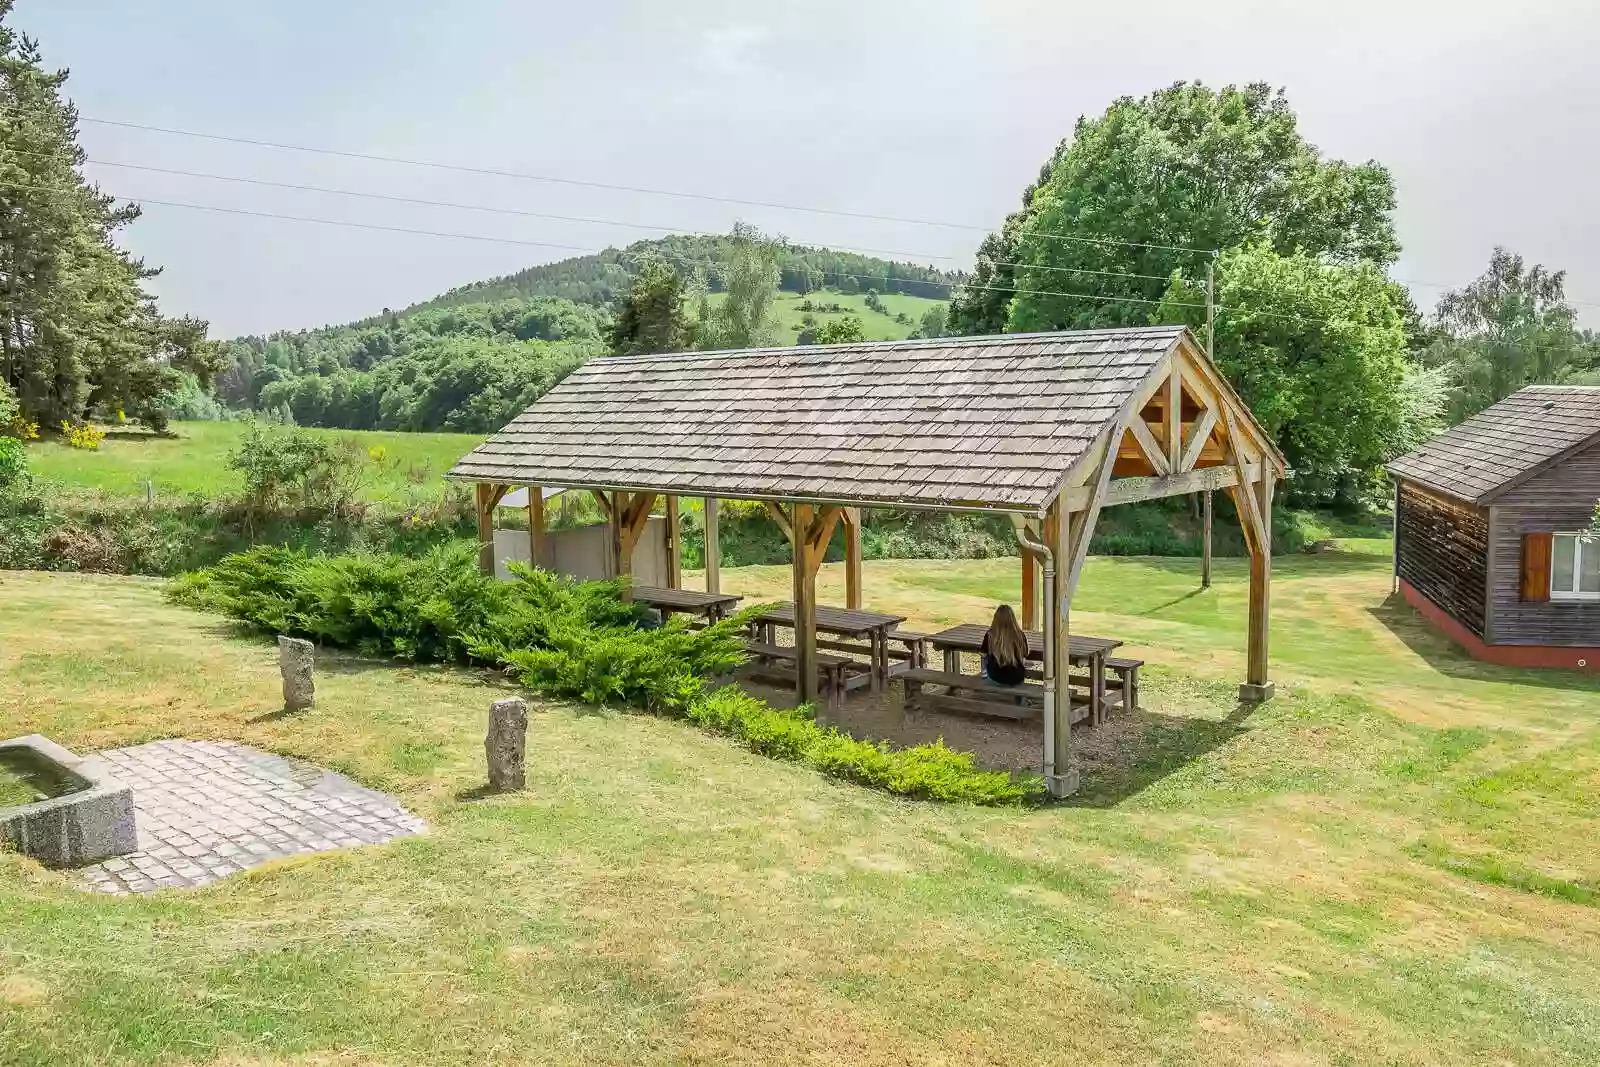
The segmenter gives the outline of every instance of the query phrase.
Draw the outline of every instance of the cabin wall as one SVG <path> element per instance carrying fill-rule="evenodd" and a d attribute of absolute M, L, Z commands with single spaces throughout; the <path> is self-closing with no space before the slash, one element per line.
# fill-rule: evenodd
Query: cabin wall
<path fill-rule="evenodd" d="M 1521 600 L 1522 540 L 1523 533 L 1585 529 L 1595 508 L 1592 498 L 1587 506 L 1517 507 L 1494 505 L 1494 548 L 1495 564 L 1491 590 L 1491 622 L 1488 638 L 1491 643 L 1583 647 L 1600 646 L 1600 601 L 1553 600 L 1540 602 Z"/>
<path fill-rule="evenodd" d="M 1396 570 L 1399 577 L 1477 637 L 1485 636 L 1489 540 L 1487 511 L 1428 491 L 1402 480 L 1398 492 L 1396 522 Z"/>
<path fill-rule="evenodd" d="M 1600 647 L 1600 601 L 1557 600 L 1533 602 L 1521 600 L 1522 538 L 1524 533 L 1584 530 L 1591 520 L 1600 488 L 1600 445 L 1573 456 L 1493 502 L 1493 570 L 1489 640 L 1496 644 L 1591 648 Z"/>

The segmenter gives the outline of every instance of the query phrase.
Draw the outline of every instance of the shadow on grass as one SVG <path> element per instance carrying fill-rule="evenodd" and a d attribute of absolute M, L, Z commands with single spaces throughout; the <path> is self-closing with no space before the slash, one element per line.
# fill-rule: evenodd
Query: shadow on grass
<path fill-rule="evenodd" d="M 1363 553 L 1331 549 L 1317 552 L 1303 552 L 1275 555 L 1273 559 L 1273 576 L 1275 580 L 1308 577 L 1336 576 L 1359 572 L 1387 572 L 1391 567 L 1390 557 Z M 1101 558 L 1130 561 L 1157 571 L 1192 575 L 1199 589 L 1200 562 L 1199 558 L 1183 557 L 1128 556 Z M 1215 575 L 1224 578 L 1243 579 L 1248 577 L 1248 557 L 1218 557 L 1213 560 Z"/>
<path fill-rule="evenodd" d="M 107 430 L 104 435 L 107 440 L 148 441 L 167 441 L 180 439 L 178 434 L 170 431 L 159 433 L 147 430 Z"/>
<path fill-rule="evenodd" d="M 293 708 L 285 706 L 280 709 L 251 716 L 244 721 L 249 724 L 259 724 L 279 721 L 298 717 L 312 710 L 312 708 Z"/>
<path fill-rule="evenodd" d="M 1079 793 L 1064 802 L 1067 806 L 1109 809 L 1135 796 L 1153 784 L 1233 740 L 1247 729 L 1249 720 L 1261 705 L 1241 702 L 1224 719 L 1188 718 L 1141 710 L 1127 715 L 1118 715 L 1095 733 L 1073 738 L 1079 749 L 1081 784 Z"/>
<path fill-rule="evenodd" d="M 506 795 L 515 795 L 520 790 L 505 790 L 499 789 L 487 783 L 458 790 L 452 794 L 454 799 L 459 802 L 469 803 Z"/>
<path fill-rule="evenodd" d="M 1600 691 L 1600 676 L 1575 670 L 1505 667 L 1476 660 L 1436 629 L 1399 594 L 1391 594 L 1381 604 L 1367 609 L 1374 618 L 1439 673 L 1455 678 L 1573 691 Z"/>

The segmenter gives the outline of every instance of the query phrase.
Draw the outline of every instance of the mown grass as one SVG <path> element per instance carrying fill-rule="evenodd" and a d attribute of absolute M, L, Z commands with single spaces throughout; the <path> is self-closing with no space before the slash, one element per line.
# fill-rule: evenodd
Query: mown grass
<path fill-rule="evenodd" d="M 169 436 L 157 436 L 136 429 L 112 430 L 97 451 L 73 449 L 58 440 L 42 439 L 28 444 L 27 460 L 34 474 L 76 489 L 101 490 L 117 496 L 144 497 L 148 481 L 158 495 L 200 493 L 212 498 L 238 490 L 239 475 L 226 467 L 227 458 L 245 432 L 245 423 L 203 422 L 174 422 Z M 483 440 L 483 435 L 438 433 L 422 434 L 381 431 L 349 431 L 310 429 L 310 433 L 331 438 L 350 436 L 365 449 L 382 448 L 386 464 L 372 464 L 372 480 L 367 494 L 372 500 L 409 499 L 422 487 L 438 490 L 443 475 L 455 462 Z"/>
<path fill-rule="evenodd" d="M 995 811 L 897 801 L 747 752 L 675 722 L 546 704 L 531 716 L 528 792 L 479 801 L 484 713 L 505 683 L 467 670 L 399 667 L 326 653 L 313 712 L 279 716 L 273 648 L 164 602 L 152 581 L 8 573 L 0 590 L 0 716 L 16 732 L 39 730 L 81 750 L 163 736 L 226 737 L 313 759 L 397 794 L 431 823 L 427 837 L 276 865 L 202 889 L 131 900 L 89 897 L 21 859 L 0 860 L 0 1061 L 11 1063 L 399 1064 L 578 1063 L 1588 1064 L 1600 1061 L 1600 910 L 1585 894 L 1600 881 L 1593 831 L 1600 781 L 1597 680 L 1501 670 L 1467 662 L 1390 601 L 1382 555 L 1345 552 L 1279 562 L 1273 603 L 1280 698 L 1252 712 L 1232 701 L 1242 645 L 1242 575 L 1221 565 L 1213 590 L 1195 594 L 1191 561 L 1091 560 L 1075 626 L 1124 636 L 1152 663 L 1143 712 L 1119 762 L 1091 766 L 1079 802 L 1032 811 Z M 1015 583 L 1015 561 L 867 564 L 868 600 L 928 624 L 980 616 Z M 724 571 L 724 583 L 755 595 L 779 583 L 779 568 Z M 827 567 L 823 596 L 837 596 L 838 568 Z"/>

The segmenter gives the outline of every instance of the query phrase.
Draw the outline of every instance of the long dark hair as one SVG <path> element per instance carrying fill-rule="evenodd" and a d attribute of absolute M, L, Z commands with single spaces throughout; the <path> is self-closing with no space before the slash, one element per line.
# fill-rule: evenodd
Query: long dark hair
<path fill-rule="evenodd" d="M 987 651 L 990 658 L 1000 667 L 1019 667 L 1024 665 L 1030 652 L 1026 635 L 1019 625 L 1012 608 L 1004 603 L 997 608 L 988 632 Z"/>

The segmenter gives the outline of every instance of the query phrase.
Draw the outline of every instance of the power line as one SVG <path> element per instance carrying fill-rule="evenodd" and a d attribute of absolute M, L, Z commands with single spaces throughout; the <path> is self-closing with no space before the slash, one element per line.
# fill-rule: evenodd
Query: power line
<path fill-rule="evenodd" d="M 140 204 L 204 211 L 250 217 L 431 237 L 561 249 L 591 256 L 605 250 L 552 242 L 432 230 L 290 214 L 149 198 L 134 200 L 111 192 L 103 195 Z M 1137 297 L 1055 290 L 1041 290 L 917 279 L 903 279 L 912 283 L 941 286 L 947 289 L 961 288 L 1025 295 L 1079 299 L 1203 310 L 1207 304 Z M 1214 304 L 1214 311 L 1238 313 L 1331 327 L 1333 321 Z M 72 195 L 89 191 L 80 187 L 51 187 L 24 183 L 0 182 L 0 187 Z M 1498 345 L 1532 350 L 1567 351 L 1559 346 L 1539 346 L 1509 341 L 1492 341 Z M 830 275 L 864 281 L 886 280 L 883 276 L 829 271 Z M 704 265 L 678 255 L 681 265 L 696 269 Z M 1118 276 L 1139 277 L 1118 272 L 1091 272 Z M 674 258 L 669 252 L 663 258 Z"/>
<path fill-rule="evenodd" d="M 604 251 L 580 246 L 520 239 L 419 229 L 297 215 L 155 199 L 141 199 L 137 203 L 324 225 L 341 226 L 414 235 L 566 249 L 592 255 Z M 1134 297 L 989 286 L 966 286 L 972 288 L 1024 295 L 1059 296 L 1085 299 L 1158 305 L 1165 303 L 1172 307 L 1203 308 L 1203 304 L 1171 303 L 1161 300 Z M 884 281 L 884 276 L 834 271 L 827 271 L 833 276 L 850 278 L 861 281 Z M 907 282 L 953 288 L 957 283 L 932 280 L 902 279 Z M 685 257 L 677 257 L 684 266 L 701 266 Z M 674 258 L 669 252 L 663 258 Z"/>
<path fill-rule="evenodd" d="M 319 147 L 79 115 L 79 121 L 99 125 L 280 150 L 581 187 L 886 222 L 991 233 L 989 227 L 936 220 L 858 212 L 773 201 L 752 200 L 728 196 L 611 183 Z M 197 177 L 414 203 L 422 205 L 484 211 L 494 210 L 533 217 L 685 233 L 699 232 L 674 227 L 490 208 L 478 205 L 431 201 L 218 175 L 213 175 L 99 160 L 88 160 L 98 164 Z M 1075 243 L 1216 255 L 1218 250 L 1193 247 L 1023 230 L 1018 234 Z M 1152 280 L 1165 280 L 1166 276 L 1132 274 L 1127 272 L 1097 272 L 1082 268 L 995 263 L 999 266 L 1022 267 L 1078 273 L 1115 275 Z M 954 260 L 960 257 L 862 248 L 871 254 L 900 255 L 916 258 Z M 1453 284 L 1391 277 L 1397 283 L 1442 289 L 1461 288 Z M 1600 308 L 1600 302 L 1568 299 L 1566 304 Z"/>
<path fill-rule="evenodd" d="M 79 121 L 98 125 L 280 150 L 545 183 L 779 210 L 902 224 L 927 226 L 988 233 L 989 227 L 937 220 L 859 212 L 774 201 L 755 200 L 721 195 L 577 179 L 534 173 L 311 146 L 79 115 Z M 1029 231 L 1032 235 L 1060 241 L 1101 245 L 1116 245 L 1159 250 L 1213 254 L 1217 250 L 1071 235 Z"/>
<path fill-rule="evenodd" d="M 687 235 L 700 235 L 704 230 L 590 216 L 573 216 L 453 201 L 444 201 L 365 191 L 278 181 L 243 176 L 225 175 L 86 157 L 85 162 L 96 165 L 176 176 L 405 204 L 463 210 L 558 221 L 632 228 Z M 1146 280 L 1168 281 L 1171 276 L 1040 264 L 1028 264 L 994 261 L 994 266 Z M 825 249 L 866 254 L 903 257 L 901 261 L 914 264 L 918 259 L 960 260 L 966 258 L 952 255 L 857 246 L 846 246 L 828 242 Z"/>

